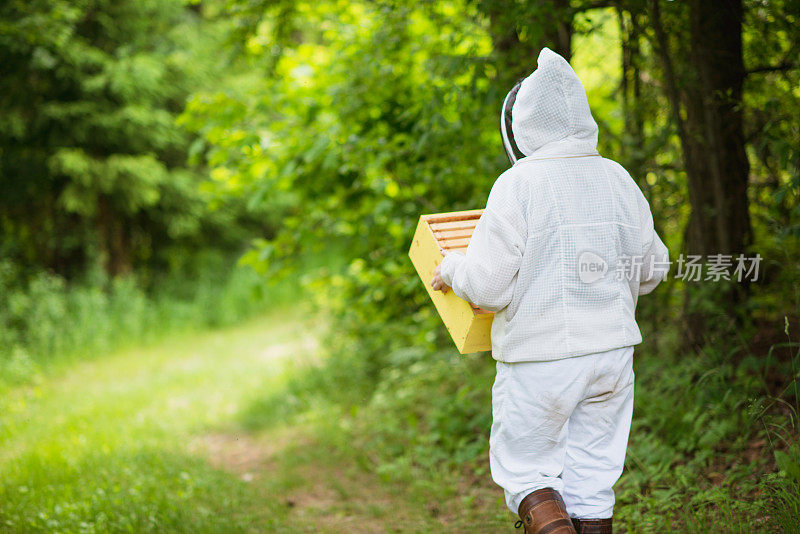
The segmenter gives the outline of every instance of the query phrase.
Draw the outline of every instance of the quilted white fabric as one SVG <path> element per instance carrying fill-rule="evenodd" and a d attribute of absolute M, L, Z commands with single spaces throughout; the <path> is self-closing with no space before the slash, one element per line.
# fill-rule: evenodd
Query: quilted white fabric
<path fill-rule="evenodd" d="M 496 180 L 465 254 L 448 254 L 441 264 L 442 279 L 462 298 L 496 313 L 492 328 L 492 356 L 501 362 L 546 361 L 588 354 L 638 344 L 642 339 L 634 314 L 638 296 L 652 291 L 668 272 L 668 251 L 654 229 L 650 208 L 640 189 L 621 165 L 596 154 L 597 131 L 582 84 L 568 63 L 560 56 L 546 48 L 539 55 L 537 69 L 523 81 L 512 110 L 514 137 L 525 156 Z"/>

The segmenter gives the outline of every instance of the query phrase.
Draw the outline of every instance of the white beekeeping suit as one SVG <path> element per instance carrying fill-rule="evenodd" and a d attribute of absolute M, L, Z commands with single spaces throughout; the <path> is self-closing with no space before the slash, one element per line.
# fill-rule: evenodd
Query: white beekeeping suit
<path fill-rule="evenodd" d="M 493 479 L 505 489 L 508 506 L 515 512 L 524 496 L 537 489 L 551 487 L 562 493 L 572 517 L 611 517 L 614 499 L 611 487 L 621 473 L 629 431 L 633 396 L 632 346 L 642 341 L 634 315 L 638 296 L 652 291 L 668 272 L 668 251 L 655 231 L 649 206 L 641 191 L 622 166 L 597 154 L 597 129 L 582 84 L 566 60 L 546 47 L 539 55 L 537 69 L 513 89 L 504 103 L 500 129 L 513 166 L 497 179 L 465 254 L 447 254 L 441 265 L 441 278 L 460 297 L 496 313 L 492 329 L 492 353 L 497 362 L 497 376 L 493 390 L 493 420 L 490 457 Z"/>

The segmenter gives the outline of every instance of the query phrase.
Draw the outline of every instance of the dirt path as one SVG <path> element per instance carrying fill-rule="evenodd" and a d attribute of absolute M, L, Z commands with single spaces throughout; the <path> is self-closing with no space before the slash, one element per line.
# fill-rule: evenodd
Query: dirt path
<path fill-rule="evenodd" d="M 414 491 L 400 483 L 383 480 L 355 460 L 314 439 L 312 429 L 305 428 L 285 429 L 269 431 L 260 436 L 222 434 L 206 435 L 200 445 L 214 466 L 235 474 L 243 481 L 262 487 L 288 511 L 284 526 L 294 532 L 321 532 L 362 534 L 382 532 L 488 532 L 511 531 L 511 523 L 497 507 L 499 494 L 496 488 L 483 480 L 462 481 L 461 487 L 442 495 L 440 501 L 428 492 Z"/>

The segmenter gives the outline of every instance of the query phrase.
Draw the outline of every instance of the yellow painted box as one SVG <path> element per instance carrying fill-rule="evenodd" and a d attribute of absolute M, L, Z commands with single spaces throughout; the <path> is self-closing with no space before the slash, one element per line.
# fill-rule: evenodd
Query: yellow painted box
<path fill-rule="evenodd" d="M 483 210 L 464 211 L 425 215 L 421 215 L 409 252 L 409 256 L 436 308 L 460 353 L 464 354 L 491 350 L 491 341 L 490 334 L 494 313 L 482 309 L 460 298 L 450 291 L 446 294 L 432 289 L 430 283 L 436 266 L 443 260 L 442 249 L 464 252 Z"/>

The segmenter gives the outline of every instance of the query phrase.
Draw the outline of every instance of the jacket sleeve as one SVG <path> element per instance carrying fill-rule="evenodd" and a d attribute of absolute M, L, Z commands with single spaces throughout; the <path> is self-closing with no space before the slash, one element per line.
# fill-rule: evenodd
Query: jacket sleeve
<path fill-rule="evenodd" d="M 643 246 L 638 295 L 644 295 L 653 291 L 661 281 L 665 279 L 668 273 L 670 266 L 668 250 L 655 230 L 651 211 L 648 203 L 641 191 L 638 191 L 640 216 Z"/>
<path fill-rule="evenodd" d="M 444 282 L 451 287 L 457 296 L 489 311 L 498 311 L 506 307 L 511 301 L 527 238 L 527 226 L 525 214 L 527 199 L 510 171 L 497 180 L 490 193 L 485 210 L 477 224 L 465 254 L 453 253 L 446 255 L 441 265 L 441 275 Z"/>

